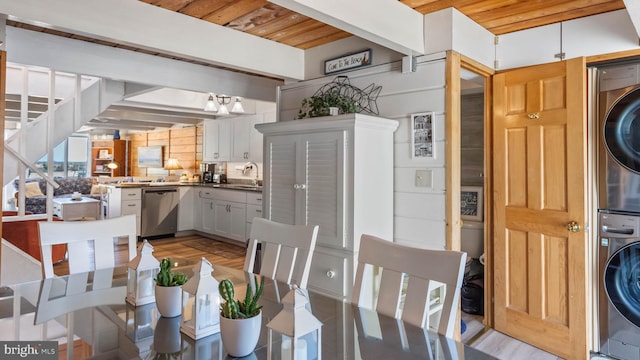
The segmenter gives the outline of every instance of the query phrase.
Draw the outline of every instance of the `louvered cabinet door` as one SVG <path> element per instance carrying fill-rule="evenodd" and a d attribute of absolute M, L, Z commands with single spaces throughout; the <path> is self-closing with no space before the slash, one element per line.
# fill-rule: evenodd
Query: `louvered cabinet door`
<path fill-rule="evenodd" d="M 345 156 L 344 142 L 345 131 L 334 131 L 336 132 L 316 133 L 305 135 L 300 141 L 302 155 L 301 159 L 304 163 L 304 167 L 299 167 L 297 177 L 299 186 L 296 190 L 298 198 L 302 200 L 300 211 L 296 212 L 296 223 L 310 225 L 319 225 L 318 244 L 324 246 L 342 249 L 346 246 L 344 227 L 344 211 L 345 206 L 344 181 L 345 174 L 344 170 Z"/>
<path fill-rule="evenodd" d="M 297 163 L 297 140 L 300 136 L 290 135 L 279 135 L 266 137 L 265 149 L 267 153 L 265 155 L 266 172 L 264 175 L 267 182 L 267 187 L 264 192 L 265 196 L 265 217 L 273 221 L 292 225 L 296 223 L 296 196 L 297 192 L 294 187 L 296 183 Z"/>

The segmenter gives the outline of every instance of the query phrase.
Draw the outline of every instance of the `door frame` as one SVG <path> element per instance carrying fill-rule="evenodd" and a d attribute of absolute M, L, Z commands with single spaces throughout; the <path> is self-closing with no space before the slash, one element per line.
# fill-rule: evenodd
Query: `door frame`
<path fill-rule="evenodd" d="M 493 328 L 493 247 L 492 238 L 486 234 L 493 234 L 493 181 L 490 175 L 493 171 L 492 156 L 491 158 L 492 140 L 491 132 L 493 119 L 491 106 L 492 102 L 492 76 L 496 73 L 493 69 L 454 51 L 447 51 L 445 78 L 446 84 L 445 107 L 445 136 L 447 140 L 445 146 L 446 156 L 445 172 L 446 196 L 446 249 L 459 251 L 461 247 L 461 229 L 462 223 L 460 213 L 461 145 L 461 97 L 460 70 L 465 69 L 484 77 L 484 182 L 483 193 L 485 201 L 483 205 L 484 223 L 485 272 L 484 277 L 484 326 Z"/>

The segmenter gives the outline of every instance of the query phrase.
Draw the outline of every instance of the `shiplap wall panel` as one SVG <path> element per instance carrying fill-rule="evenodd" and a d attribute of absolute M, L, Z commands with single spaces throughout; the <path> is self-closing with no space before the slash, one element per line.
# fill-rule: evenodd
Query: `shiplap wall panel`
<path fill-rule="evenodd" d="M 415 174 L 417 170 L 424 170 L 424 167 L 395 167 L 394 188 L 396 192 L 425 193 L 438 193 L 444 196 L 445 186 L 445 167 L 437 168 L 430 168 L 427 170 L 431 171 L 431 187 L 415 187 Z"/>
<path fill-rule="evenodd" d="M 445 170 L 445 125 L 444 121 L 445 99 L 445 64 L 443 53 L 417 58 L 417 72 L 403 74 L 399 62 L 343 73 L 349 76 L 350 84 L 363 89 L 373 83 L 383 87 L 377 101 L 380 117 L 398 120 L 400 125 L 394 136 L 394 204 L 394 241 L 415 247 L 441 249 L 445 247 Z M 411 114 L 434 110 L 436 114 L 434 126 L 435 158 L 412 158 L 410 148 Z M 302 100 L 314 94 L 319 87 L 333 80 L 336 76 L 332 76 L 281 86 L 278 121 L 287 121 L 295 118 Z M 431 170 L 433 187 L 429 188 L 415 186 L 415 170 Z"/>
<path fill-rule="evenodd" d="M 432 249 L 445 249 L 446 245 L 445 236 L 445 231 L 446 225 L 444 220 L 432 220 L 395 216 L 394 219 L 394 242 L 407 246 Z"/>

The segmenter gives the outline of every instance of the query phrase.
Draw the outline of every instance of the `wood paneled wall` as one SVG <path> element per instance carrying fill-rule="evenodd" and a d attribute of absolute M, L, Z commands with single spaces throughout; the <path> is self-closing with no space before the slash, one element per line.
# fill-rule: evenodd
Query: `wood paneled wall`
<path fill-rule="evenodd" d="M 199 173 L 199 165 L 202 160 L 202 142 L 203 135 L 202 126 L 198 126 L 155 131 L 151 131 L 143 133 L 133 133 L 129 135 L 131 156 L 131 176 L 167 175 L 167 171 L 163 169 L 141 168 L 137 167 L 138 161 L 138 148 L 148 146 L 162 146 L 164 162 L 170 158 L 176 158 L 183 168 L 183 171 L 176 171 L 177 174 L 184 173 L 191 175 Z"/>

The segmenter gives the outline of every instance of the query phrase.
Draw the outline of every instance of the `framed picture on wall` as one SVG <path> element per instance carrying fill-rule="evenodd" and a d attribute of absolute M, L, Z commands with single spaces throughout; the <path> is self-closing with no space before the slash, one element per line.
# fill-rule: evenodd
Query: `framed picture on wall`
<path fill-rule="evenodd" d="M 435 148 L 433 140 L 433 132 L 435 116 L 435 112 L 426 112 L 422 113 L 411 114 L 411 152 L 413 158 L 435 158 Z"/>
<path fill-rule="evenodd" d="M 463 220 L 478 221 L 483 221 L 483 186 L 461 186 L 461 197 L 460 195 L 461 202 L 460 206 L 461 212 L 461 217 Z"/>

